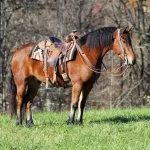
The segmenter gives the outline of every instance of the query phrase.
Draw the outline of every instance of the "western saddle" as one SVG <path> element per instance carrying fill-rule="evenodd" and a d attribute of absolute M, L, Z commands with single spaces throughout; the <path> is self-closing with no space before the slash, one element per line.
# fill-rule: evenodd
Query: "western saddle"
<path fill-rule="evenodd" d="M 43 53 L 43 58 L 44 66 L 43 70 L 45 75 L 46 81 L 46 89 L 48 88 L 49 82 L 52 84 L 56 84 L 57 82 L 57 68 L 59 64 L 61 66 L 62 74 L 61 74 L 64 81 L 69 81 L 67 70 L 67 65 L 66 65 L 68 58 L 67 60 L 67 55 L 68 55 L 70 51 L 75 51 L 76 47 L 77 40 L 81 37 L 78 35 L 76 30 L 74 30 L 68 35 L 67 35 L 64 41 L 65 42 L 61 42 L 60 40 L 53 37 L 48 40 L 43 41 L 38 44 L 39 48 L 42 49 Z M 50 66 L 54 68 L 53 79 L 50 79 L 49 77 L 48 68 L 48 64 L 49 62 Z M 70 56 L 68 57 L 72 57 L 74 56 Z"/>

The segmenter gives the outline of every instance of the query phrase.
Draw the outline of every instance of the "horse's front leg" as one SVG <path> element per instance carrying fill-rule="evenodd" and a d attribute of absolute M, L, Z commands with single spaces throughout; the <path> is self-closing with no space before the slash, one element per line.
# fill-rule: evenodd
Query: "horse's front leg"
<path fill-rule="evenodd" d="M 79 98 L 78 107 L 78 116 L 76 122 L 78 124 L 82 124 L 83 118 L 83 111 L 85 106 L 85 102 L 82 100 L 84 100 L 83 97 L 83 91 L 82 91 Z"/>
<path fill-rule="evenodd" d="M 76 123 L 78 124 L 82 124 L 83 120 L 83 114 L 86 102 L 88 96 L 90 91 L 91 91 L 92 87 L 93 86 L 89 84 L 85 86 L 84 87 L 80 95 L 78 106 L 78 114 Z"/>
<path fill-rule="evenodd" d="M 73 83 L 72 91 L 72 95 L 71 106 L 69 118 L 67 121 L 67 124 L 74 124 L 75 118 L 76 108 L 77 110 L 79 98 L 82 88 L 82 83 L 83 82 L 79 81 L 77 82 L 74 84 Z"/>

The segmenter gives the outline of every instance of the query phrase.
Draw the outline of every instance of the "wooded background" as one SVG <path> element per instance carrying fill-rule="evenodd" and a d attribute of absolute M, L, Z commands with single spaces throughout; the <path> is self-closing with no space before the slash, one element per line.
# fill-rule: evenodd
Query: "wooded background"
<path fill-rule="evenodd" d="M 145 106 L 149 106 L 150 102 L 150 28 L 150 0 L 14 0 L 1 0 L 0 3 L 0 73 L 0 111 L 7 111 L 8 107 L 9 93 L 8 88 L 9 64 L 13 49 L 29 42 L 37 42 L 37 43 L 51 35 L 60 38 L 61 40 L 74 29 L 77 29 L 80 34 L 83 35 L 93 30 L 106 26 L 115 26 L 121 28 L 128 26 L 133 26 L 132 35 L 132 43 L 136 58 L 136 65 L 131 68 L 124 76 L 119 77 L 115 77 L 108 75 L 101 75 L 98 81 L 95 85 L 90 94 L 87 103 L 86 108 L 109 108 L 126 107 Z M 71 98 L 71 92 L 70 88 L 65 89 L 61 88 L 52 88 L 46 92 L 44 84 L 42 85 L 35 99 L 33 108 L 41 110 L 45 109 L 50 110 L 63 110 L 69 108 L 69 102 Z M 112 69 L 117 66 L 120 66 L 122 62 L 118 56 L 115 56 L 110 50 L 104 58 L 104 63 L 108 69 Z"/>

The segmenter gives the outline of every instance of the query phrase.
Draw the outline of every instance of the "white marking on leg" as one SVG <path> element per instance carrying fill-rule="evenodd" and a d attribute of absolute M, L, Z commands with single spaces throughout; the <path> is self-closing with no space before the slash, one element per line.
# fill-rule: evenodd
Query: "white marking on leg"
<path fill-rule="evenodd" d="M 27 119 L 28 122 L 31 118 L 31 115 L 28 111 L 26 118 L 27 116 L 26 120 Z"/>
<path fill-rule="evenodd" d="M 70 115 L 70 119 L 73 119 L 75 111 L 72 105 L 71 106 Z"/>
<path fill-rule="evenodd" d="M 26 108 L 27 106 L 26 111 L 26 117 L 27 121 L 31 120 L 31 107 L 32 103 L 31 102 L 27 102 L 27 105 Z"/>
<path fill-rule="evenodd" d="M 83 92 L 81 91 L 79 99 L 78 108 L 78 115 L 77 120 L 80 121 L 81 117 L 81 104 L 83 97 Z"/>

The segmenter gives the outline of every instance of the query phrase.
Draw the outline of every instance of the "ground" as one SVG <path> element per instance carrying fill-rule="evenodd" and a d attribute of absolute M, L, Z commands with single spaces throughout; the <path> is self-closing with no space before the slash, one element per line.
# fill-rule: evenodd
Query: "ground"
<path fill-rule="evenodd" d="M 122 109 L 100 110 L 86 110 L 84 114 L 84 121 L 83 125 L 67 125 L 66 122 L 69 112 L 58 112 L 60 113 L 52 112 L 43 112 L 33 113 L 34 123 L 35 121 L 35 127 L 27 128 L 24 122 L 23 126 L 17 127 L 15 125 L 15 119 L 10 120 L 8 114 L 0 114 L 0 150 L 62 150 L 142 150 L 150 150 L 150 109 L 146 108 L 132 108 L 130 109 Z"/>

